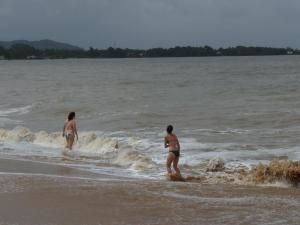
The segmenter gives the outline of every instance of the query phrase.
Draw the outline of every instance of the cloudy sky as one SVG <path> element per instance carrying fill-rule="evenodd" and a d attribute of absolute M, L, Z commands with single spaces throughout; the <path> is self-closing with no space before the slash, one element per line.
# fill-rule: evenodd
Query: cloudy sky
<path fill-rule="evenodd" d="M 83 47 L 90 47 L 105 48 L 109 46 L 136 48 L 169 47 L 178 45 L 183 46 L 189 45 L 194 46 L 209 45 L 215 47 L 224 47 L 240 45 L 246 45 L 300 48 L 300 31 L 299 27 L 300 15 L 300 0 L 167 0 L 0 0 L 0 40 L 26 39 L 30 40 L 49 39 L 71 43 Z"/>

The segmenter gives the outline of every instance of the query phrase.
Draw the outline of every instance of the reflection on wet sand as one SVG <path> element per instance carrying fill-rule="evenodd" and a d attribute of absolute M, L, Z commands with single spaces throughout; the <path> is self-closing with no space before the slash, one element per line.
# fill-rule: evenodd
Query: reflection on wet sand
<path fill-rule="evenodd" d="M 32 176 L 28 175 L 0 175 L 0 182 L 1 191 L 0 196 L 0 224 L 36 225 L 41 224 L 69 225 L 96 224 L 114 225 L 121 224 L 166 224 L 176 224 L 180 225 L 185 224 L 259 224 L 299 224 L 300 189 L 227 185 L 222 184 L 214 185 L 208 184 L 142 180 L 130 181 L 117 181 L 113 180 L 99 181 L 85 180 L 73 178 Z"/>

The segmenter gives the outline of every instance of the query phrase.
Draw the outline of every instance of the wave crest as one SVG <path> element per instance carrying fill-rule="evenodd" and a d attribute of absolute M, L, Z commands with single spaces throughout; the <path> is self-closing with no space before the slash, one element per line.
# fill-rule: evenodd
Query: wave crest
<path fill-rule="evenodd" d="M 75 144 L 74 150 L 76 154 L 83 158 L 85 157 L 97 159 L 105 159 L 105 162 L 112 164 L 131 168 L 137 170 L 142 170 L 152 168 L 154 164 L 154 162 L 136 149 L 135 148 L 135 142 L 130 138 L 120 140 L 116 137 L 97 136 L 94 132 L 80 132 L 79 139 Z M 61 132 L 57 132 L 49 133 L 45 131 L 40 131 L 35 133 L 24 127 L 17 127 L 11 130 L 0 129 L 0 141 L 10 143 L 12 142 L 21 144 L 26 143 L 47 148 L 63 149 L 65 142 Z"/>

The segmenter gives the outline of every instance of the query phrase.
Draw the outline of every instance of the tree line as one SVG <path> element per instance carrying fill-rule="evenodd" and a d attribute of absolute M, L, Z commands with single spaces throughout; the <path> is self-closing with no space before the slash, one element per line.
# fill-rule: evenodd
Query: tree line
<path fill-rule="evenodd" d="M 145 50 L 135 49 L 128 49 L 114 48 L 110 47 L 106 49 L 98 49 L 90 47 L 88 50 L 65 50 L 45 49 L 43 50 L 34 48 L 28 45 L 22 44 L 16 44 L 7 49 L 0 47 L 0 57 L 6 59 L 54 59 L 77 58 L 131 58 L 154 57 L 194 57 L 217 56 L 252 56 L 275 55 L 282 55 L 293 54 L 300 55 L 300 50 L 297 49 L 287 48 L 253 47 L 240 46 L 215 49 L 209 46 L 199 47 L 191 47 L 189 46 L 185 47 L 163 48 L 154 48 Z"/>

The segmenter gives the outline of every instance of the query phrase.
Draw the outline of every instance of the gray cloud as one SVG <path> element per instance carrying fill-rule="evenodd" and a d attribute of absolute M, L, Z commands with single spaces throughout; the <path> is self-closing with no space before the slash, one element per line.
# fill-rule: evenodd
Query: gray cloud
<path fill-rule="evenodd" d="M 158 47 L 166 47 L 178 45 L 211 45 L 215 47 L 225 47 L 239 45 L 249 45 L 283 47 L 300 47 L 300 32 L 297 25 L 300 18 L 300 0 L 294 0 L 285 1 L 279 0 L 195 0 L 71 0 L 0 0 L 0 39 L 4 40 L 21 39 L 27 39 L 34 40 L 47 38 L 67 42 L 85 47 L 92 46 L 100 48 L 105 48 L 114 44 L 119 47 L 141 48 Z"/>

